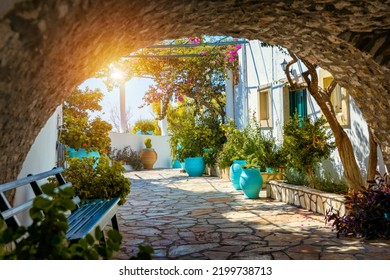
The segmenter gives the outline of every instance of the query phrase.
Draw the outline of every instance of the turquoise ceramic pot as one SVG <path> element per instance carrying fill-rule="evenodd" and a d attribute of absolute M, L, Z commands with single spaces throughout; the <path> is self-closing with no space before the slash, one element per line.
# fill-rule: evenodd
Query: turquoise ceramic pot
<path fill-rule="evenodd" d="M 234 188 L 237 190 L 241 190 L 240 183 L 240 178 L 242 170 L 242 166 L 246 164 L 246 161 L 244 160 L 234 160 L 233 163 L 230 168 L 230 179 Z"/>
<path fill-rule="evenodd" d="M 203 157 L 192 157 L 190 158 L 186 158 L 184 162 L 186 172 L 187 172 L 190 177 L 201 177 L 204 172 L 205 168 L 205 163 Z"/>
<path fill-rule="evenodd" d="M 176 159 L 173 163 L 172 168 L 175 168 L 173 169 L 177 168 L 181 168 L 182 167 L 180 162 L 177 160 Z"/>
<path fill-rule="evenodd" d="M 241 188 L 243 191 L 246 198 L 258 198 L 263 183 L 263 179 L 260 172 L 260 169 L 256 168 L 250 168 L 248 169 L 242 169 L 240 180 L 240 184 Z"/>
<path fill-rule="evenodd" d="M 71 158 L 80 158 L 93 157 L 96 159 L 100 158 L 100 153 L 95 151 L 92 151 L 88 152 L 83 148 L 76 150 L 72 148 L 67 148 L 68 151 Z M 96 168 L 98 161 L 97 159 L 94 165 L 94 168 Z"/>

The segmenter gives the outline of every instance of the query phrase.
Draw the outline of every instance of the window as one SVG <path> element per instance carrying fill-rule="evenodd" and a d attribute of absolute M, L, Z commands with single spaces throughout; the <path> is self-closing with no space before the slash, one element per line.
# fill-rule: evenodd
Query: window
<path fill-rule="evenodd" d="M 258 92 L 258 105 L 257 103 L 258 112 L 257 117 L 261 127 L 272 127 L 272 116 L 270 92 L 270 88 L 266 89 L 259 89 Z"/>
<path fill-rule="evenodd" d="M 260 105 L 259 103 L 260 113 L 260 121 L 264 120 L 268 120 L 269 119 L 268 102 L 268 91 L 263 91 L 259 93 Z"/>
<path fill-rule="evenodd" d="M 289 112 L 290 116 L 293 116 L 296 111 L 297 113 L 299 118 L 302 119 L 307 117 L 307 96 L 306 89 L 301 89 L 303 90 L 291 91 L 289 94 L 289 103 L 290 107 Z"/>
<path fill-rule="evenodd" d="M 349 96 L 345 88 L 343 88 L 339 85 L 338 84 L 332 92 L 330 98 L 339 123 L 343 126 L 349 126 L 350 124 L 349 113 Z M 328 87 L 334 78 L 331 76 L 327 76 L 322 79 L 323 85 L 322 85 L 324 89 Z"/>

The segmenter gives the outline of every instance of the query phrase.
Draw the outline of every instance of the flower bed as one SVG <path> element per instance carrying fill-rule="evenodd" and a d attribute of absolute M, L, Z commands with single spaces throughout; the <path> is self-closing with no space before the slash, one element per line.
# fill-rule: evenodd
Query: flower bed
<path fill-rule="evenodd" d="M 340 215 L 344 215 L 345 211 L 344 196 L 336 194 L 328 193 L 310 188 L 302 186 L 292 185 L 288 184 L 278 181 L 269 181 L 266 183 L 267 193 L 267 197 L 303 208 L 318 213 L 325 214 L 327 210 L 332 208 L 336 210 L 340 211 Z"/>

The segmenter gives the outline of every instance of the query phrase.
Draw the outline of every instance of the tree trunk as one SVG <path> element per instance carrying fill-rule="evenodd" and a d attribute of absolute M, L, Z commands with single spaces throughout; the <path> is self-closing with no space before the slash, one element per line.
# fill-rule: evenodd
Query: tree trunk
<path fill-rule="evenodd" d="M 352 145 L 348 136 L 338 121 L 332 104 L 330 98 L 332 90 L 333 91 L 337 84 L 334 79 L 326 89 L 320 89 L 318 84 L 318 78 L 315 65 L 306 60 L 301 58 L 302 61 L 308 69 L 306 72 L 302 73 L 304 79 L 311 94 L 316 101 L 329 124 L 330 127 L 333 132 L 335 138 L 335 142 L 344 170 L 344 179 L 345 179 L 350 191 L 357 191 L 363 189 L 363 181 L 359 167 L 356 161 Z M 289 52 L 294 61 L 298 61 L 296 55 L 290 52 Z M 296 84 L 291 84 L 291 77 L 289 81 L 293 88 L 297 86 Z M 285 70 L 286 76 L 290 76 L 290 72 Z"/>
<path fill-rule="evenodd" d="M 369 135 L 369 156 L 367 170 L 367 181 L 372 181 L 375 179 L 377 164 L 377 143 L 374 138 L 373 135 L 372 131 L 370 127 L 368 127 Z"/>
<path fill-rule="evenodd" d="M 344 177 L 349 188 L 354 191 L 359 190 L 363 188 L 363 181 L 359 167 L 356 161 L 352 145 L 348 136 L 337 120 L 337 118 L 334 112 L 333 107 L 328 96 L 320 96 L 317 94 L 310 92 L 320 107 L 324 115 L 328 122 L 330 127 L 333 132 L 335 139 L 335 143 L 342 163 L 344 168 Z"/>

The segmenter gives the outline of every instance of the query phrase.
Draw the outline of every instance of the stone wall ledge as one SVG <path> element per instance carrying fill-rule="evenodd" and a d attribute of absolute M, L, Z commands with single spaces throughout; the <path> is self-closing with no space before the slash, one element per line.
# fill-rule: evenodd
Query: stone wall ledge
<path fill-rule="evenodd" d="M 273 199 L 297 206 L 321 214 L 325 214 L 327 210 L 332 209 L 335 211 L 339 211 L 342 216 L 345 212 L 344 196 L 336 194 L 324 192 L 303 186 L 294 185 L 288 184 L 284 182 L 271 180 L 271 181 L 266 182 L 267 196 Z"/>

